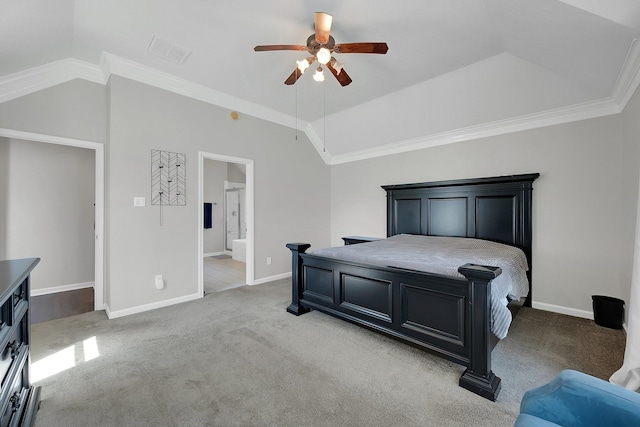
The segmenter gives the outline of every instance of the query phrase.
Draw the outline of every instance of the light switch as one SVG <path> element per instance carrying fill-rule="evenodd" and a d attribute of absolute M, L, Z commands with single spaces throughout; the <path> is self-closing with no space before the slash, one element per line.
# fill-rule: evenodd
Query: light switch
<path fill-rule="evenodd" d="M 145 197 L 134 197 L 134 203 L 133 203 L 135 207 L 144 207 L 146 203 Z"/>

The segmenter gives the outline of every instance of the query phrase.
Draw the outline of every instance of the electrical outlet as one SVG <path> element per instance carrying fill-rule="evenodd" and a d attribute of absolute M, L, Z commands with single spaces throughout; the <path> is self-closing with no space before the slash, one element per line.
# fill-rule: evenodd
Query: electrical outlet
<path fill-rule="evenodd" d="M 134 206 L 137 207 L 144 207 L 146 203 L 145 197 L 134 197 Z"/>
<path fill-rule="evenodd" d="M 272 261 L 271 257 L 267 257 L 266 262 L 267 265 L 271 265 Z"/>

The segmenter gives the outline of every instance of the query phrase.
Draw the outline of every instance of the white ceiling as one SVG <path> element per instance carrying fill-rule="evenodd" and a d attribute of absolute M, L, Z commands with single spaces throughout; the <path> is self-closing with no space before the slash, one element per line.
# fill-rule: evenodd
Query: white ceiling
<path fill-rule="evenodd" d="M 327 160 L 334 163 L 396 150 L 410 149 L 615 112 L 625 100 L 619 96 L 636 87 L 639 50 L 633 42 L 640 34 L 640 0 L 407 0 L 396 2 L 385 0 L 318 1 L 256 0 L 228 2 L 189 0 L 0 0 L 0 91 L 13 90 L 28 69 L 52 70 L 56 61 L 74 58 L 74 64 L 114 72 L 135 68 L 137 73 L 120 71 L 123 75 L 162 86 L 171 76 L 179 78 L 182 92 L 237 111 L 303 129 Z M 253 47 L 260 44 L 303 44 L 313 31 L 313 11 L 333 14 L 332 34 L 337 43 L 386 41 L 390 51 L 385 55 L 337 54 L 354 83 L 343 88 L 329 74 L 324 83 L 316 83 L 307 72 L 294 87 L 282 84 L 304 55 L 296 51 L 254 52 Z M 193 51 L 181 66 L 149 53 L 147 49 L 154 34 Z"/>

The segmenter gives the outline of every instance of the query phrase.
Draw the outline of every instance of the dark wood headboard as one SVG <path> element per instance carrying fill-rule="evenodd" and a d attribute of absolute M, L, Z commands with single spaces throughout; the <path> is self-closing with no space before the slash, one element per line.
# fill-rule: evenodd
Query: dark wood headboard
<path fill-rule="evenodd" d="M 529 280 L 531 284 L 532 252 L 532 198 L 533 182 L 539 177 L 539 173 L 483 178 L 381 186 L 387 193 L 387 236 L 405 233 L 436 236 L 469 237 L 495 241 L 519 247 L 524 251 L 530 265 Z M 525 304 L 530 305 L 531 291 Z"/>

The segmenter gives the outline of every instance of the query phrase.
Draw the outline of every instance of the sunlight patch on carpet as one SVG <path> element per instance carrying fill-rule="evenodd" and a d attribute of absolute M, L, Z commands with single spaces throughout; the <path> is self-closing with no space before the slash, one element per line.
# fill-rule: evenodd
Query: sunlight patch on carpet
<path fill-rule="evenodd" d="M 77 364 L 98 358 L 100 354 L 98 349 L 97 338 L 94 336 L 63 349 L 31 364 L 31 381 L 36 382 L 52 376 L 77 366 Z"/>

